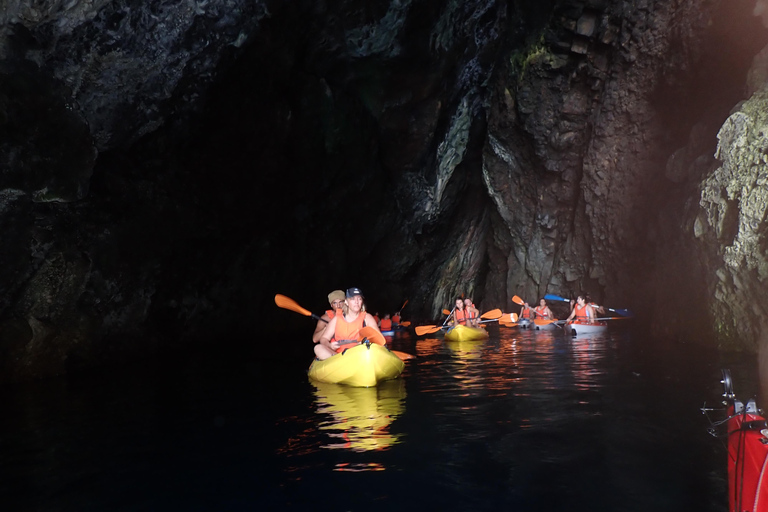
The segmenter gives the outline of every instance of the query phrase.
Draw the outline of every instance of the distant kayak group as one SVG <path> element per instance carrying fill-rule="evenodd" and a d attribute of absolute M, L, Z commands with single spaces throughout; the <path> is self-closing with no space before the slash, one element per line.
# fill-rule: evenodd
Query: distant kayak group
<path fill-rule="evenodd" d="M 386 314 L 381 318 L 366 312 L 363 291 L 353 286 L 345 291 L 335 289 L 327 296 L 331 308 L 318 317 L 286 296 L 276 294 L 275 301 L 278 306 L 314 318 L 317 322 L 313 336 L 315 357 L 308 370 L 309 377 L 315 381 L 366 387 L 375 386 L 378 382 L 398 377 L 404 369 L 404 362 L 415 356 L 387 348 L 387 338 L 411 324 L 402 321 L 400 315 L 407 302 L 394 314 Z M 497 321 L 503 326 L 545 330 L 563 327 L 566 333 L 573 335 L 599 332 L 607 328 L 606 318 L 598 318 L 597 313 L 604 313 L 605 309 L 588 300 L 587 296 L 583 294 L 572 300 L 553 295 L 546 295 L 535 309 L 515 295 L 511 300 L 522 307 L 519 314 L 504 314 L 499 308 L 481 314 L 470 297 L 457 297 L 451 310 L 443 309 L 445 317 L 441 325 L 417 326 L 415 330 L 417 336 L 444 331 L 445 341 L 480 341 L 490 338 L 484 323 Z M 571 303 L 571 311 L 566 320 L 557 320 L 548 305 L 547 300 L 565 301 Z M 610 310 L 621 314 L 621 310 Z"/>

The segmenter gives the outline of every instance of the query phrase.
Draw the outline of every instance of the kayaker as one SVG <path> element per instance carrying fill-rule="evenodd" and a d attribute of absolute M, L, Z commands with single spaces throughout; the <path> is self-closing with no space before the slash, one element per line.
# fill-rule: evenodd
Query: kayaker
<path fill-rule="evenodd" d="M 344 303 L 345 307 L 340 314 L 336 314 L 330 321 L 323 332 L 318 343 L 315 347 L 315 353 L 318 359 L 323 360 L 343 351 L 354 344 L 345 342 L 352 341 L 356 342 L 360 329 L 370 326 L 379 331 L 379 328 L 372 315 L 364 311 L 364 298 L 360 289 L 354 287 L 346 290 Z"/>
<path fill-rule="evenodd" d="M 399 312 L 396 312 L 393 316 L 392 314 L 391 320 L 395 327 L 398 327 L 400 323 L 401 318 Z"/>
<path fill-rule="evenodd" d="M 466 325 L 468 319 L 467 312 L 465 309 L 465 304 L 463 298 L 457 298 L 455 302 L 455 306 L 453 311 L 448 319 L 454 326 L 459 324 Z"/>
<path fill-rule="evenodd" d="M 522 320 L 533 321 L 534 311 L 527 302 L 524 302 L 523 306 L 521 307 L 521 311 L 519 315 L 519 319 Z"/>
<path fill-rule="evenodd" d="M 332 318 L 335 316 L 335 312 L 343 307 L 345 299 L 345 292 L 341 290 L 335 290 L 330 292 L 328 296 L 329 303 L 332 309 L 325 312 L 317 323 L 316 328 L 313 334 L 313 342 L 318 343 L 323 332 Z"/>
<path fill-rule="evenodd" d="M 595 317 L 591 306 L 586 302 L 585 295 L 579 295 L 577 299 L 574 307 L 565 323 L 569 323 L 573 320 L 582 323 L 593 323 Z"/>
<path fill-rule="evenodd" d="M 377 324 L 378 325 L 380 324 L 380 320 L 379 313 L 377 312 L 375 312 L 373 316 L 373 317 Z"/>
<path fill-rule="evenodd" d="M 379 326 L 381 331 L 388 331 L 392 330 L 393 326 L 393 321 L 390 317 L 390 314 L 385 314 L 384 318 L 380 321 Z"/>
<path fill-rule="evenodd" d="M 537 319 L 544 319 L 549 320 L 554 319 L 554 315 L 548 306 L 545 299 L 541 299 L 539 305 L 534 310 L 535 315 Z"/>
<path fill-rule="evenodd" d="M 479 311 L 474 305 L 470 298 L 465 298 L 464 301 L 465 306 L 464 308 L 467 314 L 470 324 L 475 327 L 478 327 L 478 323 Z"/>

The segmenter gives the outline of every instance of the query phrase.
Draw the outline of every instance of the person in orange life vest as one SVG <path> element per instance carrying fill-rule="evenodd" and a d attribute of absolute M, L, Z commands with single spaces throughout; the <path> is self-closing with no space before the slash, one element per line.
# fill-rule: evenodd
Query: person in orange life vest
<path fill-rule="evenodd" d="M 536 307 L 534 311 L 537 318 L 545 319 L 549 320 L 554 319 L 554 316 L 547 304 L 545 299 L 541 299 L 539 306 Z"/>
<path fill-rule="evenodd" d="M 527 302 L 524 302 L 523 306 L 521 307 L 521 311 L 519 315 L 519 319 L 522 320 L 533 320 L 533 319 L 534 312 Z"/>
<path fill-rule="evenodd" d="M 457 298 L 455 303 L 455 307 L 453 311 L 449 317 L 449 321 L 454 325 L 467 325 L 468 321 L 468 317 L 464 302 L 462 298 Z"/>
<path fill-rule="evenodd" d="M 585 301 L 585 295 L 579 295 L 577 298 L 576 303 L 567 320 L 567 324 L 573 320 L 582 323 L 593 323 L 595 317 L 591 306 Z"/>
<path fill-rule="evenodd" d="M 392 322 L 395 326 L 395 327 L 399 326 L 401 318 L 399 312 L 396 312 L 391 318 Z"/>
<path fill-rule="evenodd" d="M 378 312 L 374 313 L 373 317 L 377 324 L 377 325 L 380 324 L 380 318 Z"/>
<path fill-rule="evenodd" d="M 332 318 L 334 317 L 336 310 L 343 308 L 345 297 L 345 293 L 341 290 L 334 290 L 327 296 L 332 309 L 325 312 L 317 323 L 316 328 L 313 334 L 313 342 L 318 343 L 323 332 Z"/>
<path fill-rule="evenodd" d="M 385 314 L 384 318 L 380 321 L 379 326 L 381 331 L 388 331 L 392 330 L 393 326 L 393 320 L 391 319 L 389 314 Z"/>
<path fill-rule="evenodd" d="M 464 298 L 464 308 L 466 312 L 472 326 L 477 327 L 479 326 L 478 320 L 479 314 L 479 310 L 475 307 L 470 298 Z"/>
<path fill-rule="evenodd" d="M 356 344 L 359 331 L 364 327 L 373 327 L 378 332 L 379 328 L 371 314 L 365 312 L 362 292 L 357 288 L 346 289 L 345 309 L 340 314 L 336 314 L 330 321 L 323 332 L 319 342 L 315 347 L 315 353 L 318 359 L 323 360 L 354 346 L 354 343 L 344 343 L 353 339 Z"/>

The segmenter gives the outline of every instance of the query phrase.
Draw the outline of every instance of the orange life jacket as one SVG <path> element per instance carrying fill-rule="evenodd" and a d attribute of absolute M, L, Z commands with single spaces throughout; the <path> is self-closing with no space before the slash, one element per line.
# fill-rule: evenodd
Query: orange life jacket
<path fill-rule="evenodd" d="M 346 344 L 343 342 L 352 340 L 357 341 L 359 332 L 365 324 L 366 313 L 362 310 L 357 318 L 351 322 L 347 322 L 343 314 L 338 315 L 334 335 L 335 340 L 342 344 L 337 350 L 338 354 L 348 348 L 353 344 Z"/>
<path fill-rule="evenodd" d="M 392 329 L 392 325 L 393 321 L 390 319 L 386 319 L 386 318 L 381 320 L 380 325 L 380 329 L 383 331 L 388 331 Z"/>
<path fill-rule="evenodd" d="M 531 315 L 531 309 L 529 308 L 523 308 L 522 312 L 521 313 L 521 318 L 524 319 L 530 319 Z"/>
<path fill-rule="evenodd" d="M 399 315 L 395 314 L 395 315 L 391 317 L 392 322 L 399 325 L 401 317 Z"/>
<path fill-rule="evenodd" d="M 466 315 L 467 313 L 467 318 L 472 319 L 477 318 L 477 314 L 473 311 L 475 310 L 465 309 Z M 474 307 L 474 306 L 475 305 L 471 306 Z"/>
<path fill-rule="evenodd" d="M 326 314 L 329 318 L 330 319 L 334 318 L 335 314 L 335 311 L 333 310 L 326 310 L 325 312 Z"/>
<path fill-rule="evenodd" d="M 456 324 L 461 324 L 466 325 L 468 316 L 466 310 L 454 310 L 454 319 Z"/>
<path fill-rule="evenodd" d="M 535 308 L 536 315 L 539 316 L 543 317 L 545 316 L 545 312 L 547 308 L 547 306 L 542 307 L 540 306 L 539 306 Z"/>
<path fill-rule="evenodd" d="M 588 304 L 586 304 L 582 307 L 577 306 L 579 305 L 575 305 L 574 310 L 575 308 L 576 314 L 573 320 L 580 322 L 587 322 L 589 319 L 587 312 Z"/>

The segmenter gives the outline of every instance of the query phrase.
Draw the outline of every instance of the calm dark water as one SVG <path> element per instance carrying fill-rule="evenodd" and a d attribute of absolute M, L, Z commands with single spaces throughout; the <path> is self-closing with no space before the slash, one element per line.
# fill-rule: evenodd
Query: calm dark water
<path fill-rule="evenodd" d="M 689 511 L 727 510 L 725 451 L 721 443 L 706 433 L 707 421 L 698 408 L 718 401 L 720 368 L 731 368 L 737 395 L 746 398 L 758 390 L 756 364 L 751 357 L 703 351 L 693 343 L 670 343 L 641 336 L 627 329 L 593 337 L 565 338 L 562 334 L 491 327 L 490 341 L 460 344 L 446 343 L 440 338 L 395 338 L 393 347 L 419 356 L 408 363 L 403 377 L 370 390 L 311 384 L 304 375 L 312 352 L 308 341 L 306 357 L 282 358 L 244 351 L 189 356 L 180 361 L 148 363 L 106 374 L 21 385 L 0 391 L 3 407 L 0 423 L 0 502 L 3 510 L 57 511 L 252 510 L 454 510 Z"/>

